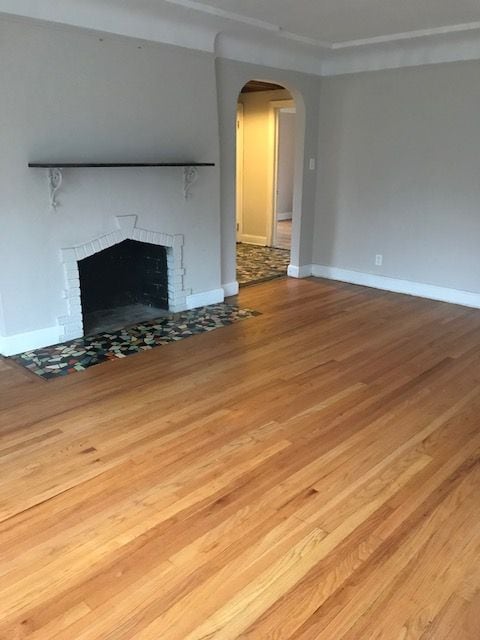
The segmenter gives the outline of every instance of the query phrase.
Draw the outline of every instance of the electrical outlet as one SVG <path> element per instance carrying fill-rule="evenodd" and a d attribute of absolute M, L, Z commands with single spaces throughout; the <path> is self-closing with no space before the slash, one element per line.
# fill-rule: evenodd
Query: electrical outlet
<path fill-rule="evenodd" d="M 378 266 L 382 266 L 383 264 L 383 255 L 379 254 L 378 253 L 375 257 L 375 265 Z"/>
<path fill-rule="evenodd" d="M 309 169 L 313 171 L 314 169 L 315 171 L 315 158 L 310 158 L 309 165 Z"/>

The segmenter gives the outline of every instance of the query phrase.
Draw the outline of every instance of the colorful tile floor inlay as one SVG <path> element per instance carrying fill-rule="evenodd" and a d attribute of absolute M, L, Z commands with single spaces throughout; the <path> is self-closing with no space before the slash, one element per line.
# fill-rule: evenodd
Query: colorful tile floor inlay
<path fill-rule="evenodd" d="M 262 282 L 276 278 L 286 276 L 290 260 L 290 251 L 288 250 L 247 244 L 243 243 L 237 243 L 237 279 L 240 286 Z"/>
<path fill-rule="evenodd" d="M 141 323 L 113 332 L 107 332 L 77 339 L 64 343 L 12 356 L 11 359 L 43 378 L 49 380 L 87 369 L 92 366 L 111 360 L 124 357 L 219 328 L 261 314 L 249 309 L 241 309 L 236 306 L 223 303 L 160 318 L 156 320 Z"/>

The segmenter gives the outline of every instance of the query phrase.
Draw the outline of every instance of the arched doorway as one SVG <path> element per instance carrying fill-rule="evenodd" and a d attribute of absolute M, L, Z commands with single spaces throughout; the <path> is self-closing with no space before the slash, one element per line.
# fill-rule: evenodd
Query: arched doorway
<path fill-rule="evenodd" d="M 235 202 L 237 279 L 240 286 L 261 282 L 286 275 L 299 250 L 304 133 L 305 116 L 301 98 L 284 85 L 263 80 L 255 79 L 247 82 L 240 91 L 237 104 L 236 131 L 236 198 Z"/>

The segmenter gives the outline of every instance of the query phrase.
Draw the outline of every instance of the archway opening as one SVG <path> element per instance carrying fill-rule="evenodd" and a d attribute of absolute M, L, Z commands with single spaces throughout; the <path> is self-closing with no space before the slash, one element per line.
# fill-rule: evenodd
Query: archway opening
<path fill-rule="evenodd" d="M 295 213 L 296 193 L 296 182 L 298 135 L 297 102 L 292 92 L 282 85 L 262 80 L 251 80 L 244 85 L 238 97 L 236 125 L 236 236 L 237 280 L 240 287 L 286 276 L 290 264 Z"/>

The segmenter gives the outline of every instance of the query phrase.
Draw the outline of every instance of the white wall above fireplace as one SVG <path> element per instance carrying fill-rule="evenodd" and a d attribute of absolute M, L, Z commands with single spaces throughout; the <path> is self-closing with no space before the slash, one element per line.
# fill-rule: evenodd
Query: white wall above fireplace
<path fill-rule="evenodd" d="M 63 338 L 59 319 L 67 313 L 61 249 L 78 246 L 110 234 L 116 227 L 116 216 L 136 215 L 138 228 L 184 238 L 183 260 L 186 306 L 199 306 L 203 301 L 218 300 L 221 291 L 218 130 L 214 56 L 156 44 L 142 44 L 128 39 L 103 37 L 82 31 L 58 30 L 48 26 L 0 21 L 0 75 L 8 88 L 0 103 L 0 123 L 2 127 L 2 152 L 0 159 L 1 222 L 0 245 L 0 353 L 11 353 L 48 344 Z M 190 200 L 183 199 L 182 168 L 140 168 L 66 170 L 56 214 L 49 207 L 46 171 L 26 167 L 29 161 L 90 162 L 137 162 L 180 161 L 215 162 L 217 167 L 199 168 L 200 178 L 193 188 Z"/>

